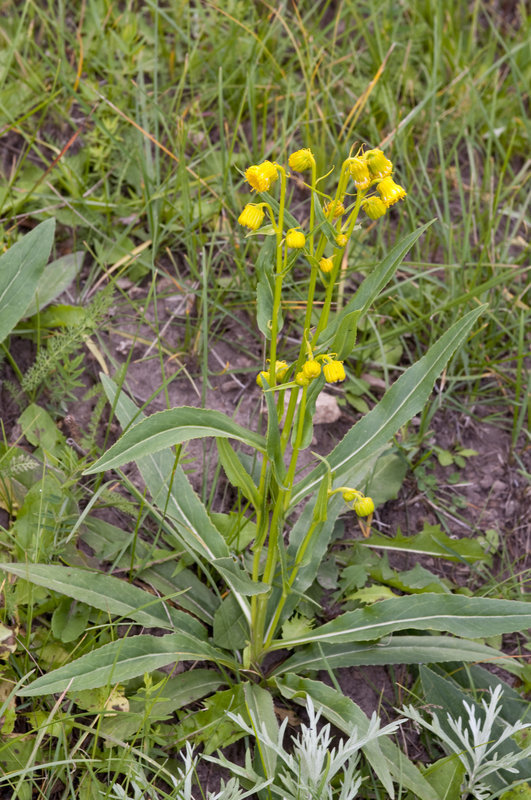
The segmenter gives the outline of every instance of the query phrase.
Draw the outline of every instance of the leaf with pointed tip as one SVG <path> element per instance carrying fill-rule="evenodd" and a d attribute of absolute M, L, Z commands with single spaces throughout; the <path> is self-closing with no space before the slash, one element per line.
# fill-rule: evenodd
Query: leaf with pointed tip
<path fill-rule="evenodd" d="M 182 632 L 159 637 L 148 635 L 142 635 L 123 638 L 105 645 L 57 669 L 38 678 L 17 693 L 23 696 L 35 696 L 71 690 L 82 690 L 114 685 L 148 673 L 178 661 L 208 661 L 221 664 L 233 669 L 238 666 L 229 658 L 207 643 L 200 641 L 189 634 Z"/>
<path fill-rule="evenodd" d="M 126 431 L 120 438 L 101 458 L 85 470 L 84 474 L 91 474 L 119 467 L 131 461 L 135 461 L 175 445 L 194 439 L 208 437 L 234 438 L 264 453 L 265 441 L 263 437 L 244 428 L 220 411 L 183 406 L 158 412 L 146 417 Z"/>
<path fill-rule="evenodd" d="M 516 674 L 521 674 L 523 667 L 510 658 L 493 648 L 475 641 L 447 636 L 421 635 L 396 635 L 381 643 L 356 644 L 352 643 L 311 645 L 295 653 L 272 672 L 272 676 L 293 672 L 297 674 L 327 668 L 335 669 L 342 667 L 401 664 L 441 663 L 446 662 L 484 662 L 494 664 Z"/>
<path fill-rule="evenodd" d="M 124 580 L 110 575 L 77 568 L 57 565 L 2 563 L 0 570 L 16 575 L 30 582 L 67 596 L 112 615 L 134 620 L 143 626 L 185 630 L 193 636 L 206 637 L 206 632 L 202 625 L 190 615 L 166 605 L 163 598 L 159 598 Z"/>
<path fill-rule="evenodd" d="M 344 643 L 377 640 L 398 630 L 432 630 L 449 632 L 461 637 L 474 639 L 525 630 L 531 626 L 531 604 L 521 601 L 502 600 L 480 597 L 426 593 L 414 596 L 405 596 L 383 601 L 366 608 L 344 613 L 330 622 L 315 629 L 305 636 L 298 639 L 273 641 L 270 649 L 275 650 L 315 643 Z"/>
<path fill-rule="evenodd" d="M 432 390 L 434 382 L 458 347 L 464 343 L 472 326 L 484 309 L 484 305 L 469 312 L 459 320 L 429 349 L 428 353 L 406 371 L 389 389 L 379 403 L 356 424 L 351 429 L 326 458 L 336 481 L 346 475 L 359 460 L 367 458 L 380 447 L 388 442 L 398 429 L 422 409 Z M 318 488 L 326 470 L 324 464 L 320 464 L 294 487 L 291 503 L 292 507 Z"/>

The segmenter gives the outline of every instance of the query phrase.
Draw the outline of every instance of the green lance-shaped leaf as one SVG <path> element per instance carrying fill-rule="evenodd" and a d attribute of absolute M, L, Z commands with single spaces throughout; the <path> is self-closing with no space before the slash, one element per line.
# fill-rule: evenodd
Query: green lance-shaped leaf
<path fill-rule="evenodd" d="M 301 638 L 273 642 L 270 649 L 275 650 L 311 643 L 344 643 L 376 640 L 400 630 L 427 630 L 444 631 L 463 637 L 473 639 L 524 630 L 531 625 L 531 604 L 520 601 L 514 601 L 428 593 L 420 595 L 395 598 L 377 603 L 367 608 L 345 613 Z"/>
<path fill-rule="evenodd" d="M 296 652 L 271 673 L 271 677 L 292 672 L 298 674 L 325 669 L 335 669 L 344 667 L 399 664 L 412 664 L 454 662 L 483 662 L 493 664 L 520 675 L 523 669 L 522 665 L 493 648 L 475 641 L 453 637 L 429 635 L 395 635 L 382 643 L 357 644 L 353 643 L 311 645 Z"/>
<path fill-rule="evenodd" d="M 244 496 L 257 508 L 260 503 L 260 499 L 257 488 L 238 456 L 227 439 L 216 438 L 216 442 L 220 461 L 230 483 L 241 491 Z"/>
<path fill-rule="evenodd" d="M 265 441 L 263 437 L 244 428 L 222 413 L 217 411 L 183 406 L 158 412 L 142 420 L 125 432 L 119 440 L 97 461 L 86 470 L 84 474 L 91 474 L 115 468 L 158 452 L 173 445 L 180 444 L 193 439 L 209 437 L 234 438 L 262 452 L 265 452 Z"/>
<path fill-rule="evenodd" d="M 202 625 L 191 616 L 167 605 L 162 598 L 157 597 L 126 581 L 107 574 L 94 572 L 77 568 L 43 564 L 25 564 L 1 563 L 0 570 L 16 575 L 30 582 L 67 596 L 112 615 L 131 619 L 142 625 L 173 630 L 179 629 L 201 638 L 206 637 L 206 632 Z"/>
<path fill-rule="evenodd" d="M 369 722 L 368 718 L 359 706 L 339 691 L 318 681 L 302 678 L 292 673 L 284 676 L 276 681 L 278 687 L 283 696 L 304 705 L 306 696 L 310 695 L 316 708 L 321 710 L 323 716 L 341 731 L 350 737 L 355 726 L 362 737 L 367 733 Z M 363 753 L 382 782 L 390 799 L 395 797 L 391 774 L 400 785 L 409 789 L 421 800 L 440 800 L 439 796 L 414 765 L 388 737 L 382 737 L 363 746 Z"/>
<path fill-rule="evenodd" d="M 172 520 L 180 535 L 180 540 L 189 550 L 198 554 L 221 573 L 234 592 L 247 619 L 251 618 L 247 602 L 241 595 L 245 593 L 250 594 L 267 591 L 267 586 L 253 582 L 244 570 L 230 558 L 230 552 L 226 542 L 209 517 L 205 507 L 192 488 L 180 464 L 175 465 L 175 459 L 166 448 L 159 452 L 144 456 L 137 461 L 137 465 L 156 506 L 160 508 L 166 517 Z M 140 415 L 136 406 L 124 392 L 119 392 L 115 383 L 105 375 L 100 375 L 104 389 L 111 403 L 115 402 L 115 412 L 123 428 Z M 143 421 L 150 421 L 142 415 Z"/>
<path fill-rule="evenodd" d="M 25 311 L 24 316 L 29 317 L 41 310 L 62 294 L 71 284 L 81 269 L 84 255 L 84 251 L 77 251 L 62 256 L 49 264 L 42 273 L 32 299 Z"/>
<path fill-rule="evenodd" d="M 122 638 L 84 655 L 68 664 L 38 678 L 28 686 L 20 690 L 19 694 L 25 696 L 35 696 L 70 690 L 92 689 L 123 682 L 161 668 L 177 661 L 208 661 L 224 665 L 233 669 L 238 666 L 230 658 L 208 644 L 186 633 L 174 633 L 161 637 L 144 635 Z"/>
<path fill-rule="evenodd" d="M 354 426 L 326 458 L 336 481 L 360 460 L 368 457 L 391 438 L 400 427 L 421 411 L 431 392 L 435 381 L 455 351 L 465 340 L 471 328 L 484 309 L 484 305 L 469 312 L 449 329 L 430 349 L 427 354 L 407 370 L 390 388 L 379 403 Z M 303 497 L 317 489 L 326 471 L 324 465 L 320 464 L 295 487 L 292 498 L 292 506 L 299 502 Z"/>
<path fill-rule="evenodd" d="M 361 314 L 361 310 L 356 310 L 344 315 L 338 323 L 335 334 L 332 340 L 330 350 L 336 354 L 338 359 L 343 359 L 348 357 L 352 352 L 356 343 L 358 322 Z"/>
<path fill-rule="evenodd" d="M 7 252 L 0 256 L 0 343 L 6 338 L 20 319 L 25 315 L 51 251 L 55 229 L 55 219 L 49 219 L 39 225 L 10 248 Z"/>
<path fill-rule="evenodd" d="M 410 249 L 413 245 L 434 221 L 430 221 L 405 237 L 392 248 L 387 255 L 362 283 L 354 295 L 337 316 L 333 318 L 319 337 L 318 344 L 321 349 L 335 350 L 332 345 L 346 319 L 352 312 L 359 311 L 362 316 L 378 296 L 383 288 L 387 284 Z"/>

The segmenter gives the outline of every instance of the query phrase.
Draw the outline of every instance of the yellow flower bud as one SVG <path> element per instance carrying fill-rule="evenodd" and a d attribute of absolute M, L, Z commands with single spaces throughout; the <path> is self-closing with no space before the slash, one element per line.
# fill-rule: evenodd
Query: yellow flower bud
<path fill-rule="evenodd" d="M 328 257 L 329 258 L 324 257 L 320 260 L 319 264 L 320 268 L 323 272 L 328 273 L 332 271 L 334 265 L 333 260 L 332 258 Z"/>
<path fill-rule="evenodd" d="M 376 220 L 387 213 L 387 207 L 381 199 L 373 196 L 364 200 L 362 203 L 362 208 L 370 219 Z"/>
<path fill-rule="evenodd" d="M 348 237 L 343 234 L 338 234 L 336 237 L 336 242 L 337 246 L 341 248 L 345 247 L 348 241 Z"/>
<path fill-rule="evenodd" d="M 349 170 L 355 186 L 359 190 L 366 190 L 370 185 L 372 179 L 367 164 L 363 158 L 355 157 L 349 160 Z"/>
<path fill-rule="evenodd" d="M 287 231 L 286 238 L 286 244 L 288 248 L 293 249 L 299 249 L 304 248 L 305 244 L 305 237 L 302 232 L 292 228 Z"/>
<path fill-rule="evenodd" d="M 288 161 L 290 168 L 298 172 L 301 172 L 311 168 L 315 163 L 314 157 L 310 149 L 306 148 L 307 149 L 301 149 L 295 152 L 290 155 Z"/>
<path fill-rule="evenodd" d="M 295 376 L 295 383 L 302 387 L 305 387 L 309 385 L 309 380 L 305 375 L 303 371 L 299 371 Z"/>
<path fill-rule="evenodd" d="M 321 372 L 321 367 L 318 361 L 311 359 L 306 362 L 303 366 L 302 371 L 306 378 L 311 379 L 319 376 Z"/>
<path fill-rule="evenodd" d="M 289 367 L 286 361 L 277 360 L 275 363 L 275 372 L 276 378 L 278 381 L 282 381 L 288 371 Z"/>
<path fill-rule="evenodd" d="M 248 168 L 245 173 L 245 178 L 254 190 L 261 192 L 268 191 L 271 185 L 278 178 L 278 170 L 277 166 L 269 161 L 265 161 L 258 165 L 253 165 Z"/>
<path fill-rule="evenodd" d="M 262 376 L 265 380 L 266 380 L 269 385 L 270 381 L 270 372 L 268 371 L 261 371 L 258 375 L 256 379 L 256 382 L 259 387 L 263 388 Z"/>
<path fill-rule="evenodd" d="M 324 364 L 323 369 L 325 380 L 329 383 L 336 383 L 345 380 L 346 376 L 345 370 L 343 366 L 343 362 L 334 360 L 329 363 Z"/>
<path fill-rule="evenodd" d="M 325 216 L 329 217 L 333 208 L 333 219 L 337 219 L 345 213 L 345 207 L 341 201 L 337 201 L 334 208 L 334 201 L 326 203 L 323 209 Z"/>
<path fill-rule="evenodd" d="M 247 204 L 242 211 L 238 219 L 238 223 L 243 226 L 250 228 L 252 230 L 257 230 L 261 225 L 264 219 L 265 213 L 262 207 L 254 204 Z"/>
<path fill-rule="evenodd" d="M 375 506 L 373 500 L 369 497 L 359 497 L 354 503 L 354 510 L 359 517 L 366 517 L 372 514 L 375 510 Z"/>
<path fill-rule="evenodd" d="M 389 207 L 405 197 L 407 192 L 390 177 L 387 177 L 380 181 L 377 187 L 377 190 L 384 204 Z"/>
<path fill-rule="evenodd" d="M 357 490 L 348 489 L 342 492 L 342 496 L 345 502 L 348 503 L 352 502 L 358 498 L 359 498 L 360 494 Z"/>
<path fill-rule="evenodd" d="M 365 152 L 363 157 L 367 165 L 370 174 L 372 178 L 383 178 L 391 175 L 393 168 L 392 162 L 388 160 L 382 151 L 378 149 L 373 149 Z"/>

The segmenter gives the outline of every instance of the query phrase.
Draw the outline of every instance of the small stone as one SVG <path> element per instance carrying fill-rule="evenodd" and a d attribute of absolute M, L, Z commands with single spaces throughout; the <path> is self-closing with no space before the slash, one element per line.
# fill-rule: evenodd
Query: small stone
<path fill-rule="evenodd" d="M 325 392 L 321 392 L 317 399 L 315 414 L 313 420 L 314 424 L 327 424 L 335 422 L 340 418 L 341 412 L 336 397 Z"/>
<path fill-rule="evenodd" d="M 498 480 L 495 480 L 492 484 L 491 486 L 492 492 L 497 493 L 505 491 L 507 489 L 507 485 L 502 481 Z"/>

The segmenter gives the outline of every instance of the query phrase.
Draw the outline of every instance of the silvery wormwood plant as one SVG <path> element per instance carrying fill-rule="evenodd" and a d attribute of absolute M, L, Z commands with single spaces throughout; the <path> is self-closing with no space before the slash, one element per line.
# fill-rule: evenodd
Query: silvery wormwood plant
<path fill-rule="evenodd" d="M 461 788 L 461 799 L 475 798 L 479 800 L 487 800 L 499 796 L 500 792 L 493 792 L 493 787 L 488 781 L 494 774 L 505 780 L 506 776 L 499 773 L 517 774 L 516 766 L 531 755 L 531 745 L 521 749 L 513 742 L 509 750 L 502 748 L 503 742 L 507 743 L 519 732 L 531 727 L 531 723 L 517 722 L 511 725 L 505 724 L 502 730 L 496 730 L 496 723 L 501 712 L 502 688 L 499 684 L 492 692 L 489 702 L 482 698 L 482 713 L 473 705 L 464 701 L 465 721 L 462 717 L 454 718 L 451 714 L 446 714 L 446 725 L 443 725 L 437 715 L 433 713 L 431 721 L 426 720 L 412 705 L 402 709 L 401 713 L 429 732 L 440 741 L 445 750 L 455 754 L 464 767 L 464 777 Z"/>
<path fill-rule="evenodd" d="M 364 227 L 361 219 L 378 220 L 407 193 L 392 177 L 393 165 L 379 149 L 361 151 L 344 159 L 331 195 L 322 189 L 333 171 L 319 173 L 310 149 L 291 154 L 288 167 L 268 161 L 247 168 L 246 181 L 258 197 L 241 212 L 239 222 L 262 241 L 256 260 L 257 322 L 267 352 L 268 367 L 259 371 L 257 380 L 267 409 L 267 431 L 262 435 L 217 410 L 179 406 L 146 417 L 111 378 L 100 376 L 110 404 L 125 433 L 85 474 L 118 471 L 121 482 L 137 495 L 158 525 L 168 557 L 179 561 L 159 597 L 113 575 L 63 565 L 4 563 L 0 569 L 118 617 L 164 633 L 121 637 L 39 677 L 17 691 L 24 696 L 110 686 L 181 661 L 207 663 L 218 669 L 219 685 L 230 685 L 218 704 L 251 708 L 258 697 L 264 712 L 273 714 L 271 693 L 311 695 L 318 706 L 327 687 L 313 680 L 300 687 L 303 676 L 322 668 L 358 665 L 497 659 L 513 671 L 519 667 L 477 639 L 528 628 L 531 619 L 528 603 L 431 593 L 395 598 L 344 614 L 314 628 L 297 624 L 297 609 L 317 575 L 340 514 L 352 508 L 368 532 L 374 504 L 361 490 L 393 435 L 425 406 L 436 380 L 456 350 L 463 346 L 483 307 L 463 312 L 419 361 L 406 369 L 369 413 L 356 423 L 338 444 L 301 477 L 299 456 L 311 445 L 316 401 L 326 384 L 343 380 L 347 361 L 356 357 L 356 328 L 427 226 L 412 232 L 390 248 L 350 297 L 338 290 L 350 243 Z M 183 443 L 207 437 L 215 438 L 222 468 L 238 496 L 238 513 L 212 516 L 194 491 L 180 462 Z M 290 356 L 282 350 L 283 307 L 290 289 L 286 277 L 295 266 L 306 275 L 306 299 L 299 348 Z M 290 170 L 308 172 L 309 216 L 305 230 L 288 208 Z M 389 792 L 393 792 L 390 773 L 405 772 L 397 749 L 384 759 L 368 748 L 368 758 Z M 405 783 L 426 800 L 433 800 L 433 793 L 412 764 Z M 118 468 L 134 460 L 146 485 L 146 496 Z M 289 656 L 271 667 L 271 655 L 282 651 Z M 318 282 L 322 284 L 323 304 L 315 303 Z M 370 722 L 363 716 L 361 728 L 363 735 Z M 333 703 L 345 707 L 339 691 Z"/>

